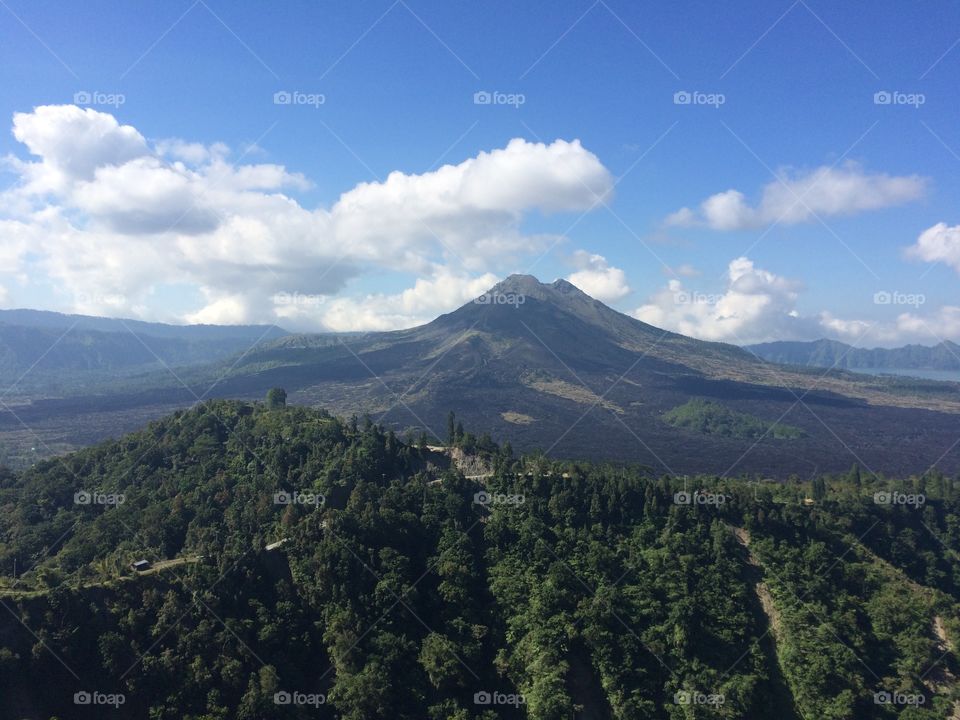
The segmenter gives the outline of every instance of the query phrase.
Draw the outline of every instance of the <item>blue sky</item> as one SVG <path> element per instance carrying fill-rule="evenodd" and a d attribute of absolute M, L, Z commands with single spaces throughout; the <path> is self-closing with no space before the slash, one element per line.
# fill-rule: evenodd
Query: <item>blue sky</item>
<path fill-rule="evenodd" d="M 3 305 L 125 315 L 172 321 L 267 322 L 307 329 L 378 329 L 413 324 L 452 308 L 508 272 L 531 272 L 545 281 L 566 276 L 619 309 L 671 329 L 733 342 L 828 335 L 867 345 L 960 338 L 960 252 L 958 92 L 960 6 L 946 2 L 693 2 L 637 4 L 615 0 L 542 3 L 366 0 L 352 3 L 203 1 L 54 3 L 7 0 L 0 10 L 0 117 L 12 129 L 14 113 L 25 113 L 20 132 L 0 135 L 4 271 L 0 273 Z M 471 182 L 430 173 L 506 147 L 515 137 L 526 141 Z M 100 112 L 141 137 L 119 160 L 110 156 L 117 143 Z M 278 90 L 323 96 L 323 104 L 275 104 Z M 475 104 L 475 93 L 486 91 L 522 96 L 522 104 Z M 104 181 L 95 168 L 130 161 L 141 163 L 134 172 Z M 73 153 L 89 153 L 94 164 L 73 178 L 62 177 Z M 740 192 L 710 216 L 698 210 L 702 201 L 732 189 Z M 69 105 L 80 99 L 79 116 L 60 111 L 36 115 L 34 107 Z M 349 209 L 316 219 L 359 185 Z M 430 214 L 451 183 L 460 189 L 439 214 Z M 246 165 L 256 168 L 256 182 L 237 181 Z M 876 92 L 898 93 L 890 104 L 876 104 Z M 384 183 L 392 171 L 419 182 Z M 677 104 L 677 92 L 699 93 L 690 104 Z M 557 140 L 581 145 L 551 154 Z M 782 200 L 762 204 L 764 188 Z M 499 187 L 511 197 L 487 197 Z"/>

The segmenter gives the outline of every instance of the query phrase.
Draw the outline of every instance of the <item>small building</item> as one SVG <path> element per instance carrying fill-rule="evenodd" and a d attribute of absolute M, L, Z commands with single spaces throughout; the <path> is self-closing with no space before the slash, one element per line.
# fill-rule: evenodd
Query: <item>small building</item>
<path fill-rule="evenodd" d="M 148 560 L 144 559 L 133 561 L 130 566 L 131 570 L 138 572 L 142 572 L 148 570 L 152 567 L 152 563 Z"/>
<path fill-rule="evenodd" d="M 805 506 L 812 506 L 816 505 L 816 501 L 812 498 L 807 497 L 803 499 L 802 504 Z"/>

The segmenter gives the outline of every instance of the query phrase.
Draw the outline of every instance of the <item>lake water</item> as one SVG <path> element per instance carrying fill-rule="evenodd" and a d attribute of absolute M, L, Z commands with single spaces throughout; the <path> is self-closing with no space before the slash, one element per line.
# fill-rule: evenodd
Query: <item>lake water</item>
<path fill-rule="evenodd" d="M 895 375 L 930 380 L 960 382 L 960 371 L 952 370 L 934 370 L 891 368 L 855 368 L 850 371 L 874 375 Z"/>

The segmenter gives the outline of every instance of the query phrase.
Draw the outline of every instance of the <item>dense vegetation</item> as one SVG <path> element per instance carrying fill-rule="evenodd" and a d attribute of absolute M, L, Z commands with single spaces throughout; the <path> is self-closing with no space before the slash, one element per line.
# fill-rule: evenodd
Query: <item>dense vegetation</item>
<path fill-rule="evenodd" d="M 960 485 L 936 472 L 901 483 L 853 470 L 809 483 L 652 477 L 628 468 L 552 462 L 539 455 L 519 457 L 449 420 L 450 451 L 431 451 L 424 436 L 406 443 L 371 422 L 341 421 L 323 412 L 284 406 L 276 392 L 271 406 L 215 401 L 175 415 L 136 434 L 16 473 L 0 472 L 0 604 L 0 717 L 22 718 L 144 718 L 159 719 L 384 718 L 778 718 L 948 718 L 958 697 L 955 639 L 960 636 L 960 558 L 950 549 L 960 546 Z M 73 704 L 78 691 L 124 699 L 117 709 Z M 153 569 L 137 575 L 128 565 L 139 558 L 154 561 Z"/>
<path fill-rule="evenodd" d="M 801 429 L 776 422 L 766 422 L 749 414 L 735 411 L 718 402 L 696 398 L 665 413 L 664 420 L 671 425 L 709 435 L 743 439 L 758 439 L 769 436 L 775 439 L 793 439 L 804 437 L 805 433 Z"/>

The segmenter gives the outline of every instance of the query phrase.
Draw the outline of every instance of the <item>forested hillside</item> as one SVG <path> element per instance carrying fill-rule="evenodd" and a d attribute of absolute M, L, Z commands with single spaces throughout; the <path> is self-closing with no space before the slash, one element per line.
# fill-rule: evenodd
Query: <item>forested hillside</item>
<path fill-rule="evenodd" d="M 424 437 L 402 440 L 369 421 L 342 421 L 320 411 L 286 407 L 276 393 L 266 405 L 213 400 L 155 423 L 136 434 L 0 477 L 0 717 L 35 719 L 138 718 L 181 720 L 312 718 L 377 719 L 757 718 L 796 719 L 950 718 L 960 694 L 955 644 L 960 636 L 960 483 L 934 472 L 911 479 L 882 478 L 855 467 L 847 474 L 771 484 L 758 478 L 655 478 L 636 468 L 553 462 L 540 455 L 520 456 L 464 431 L 451 419 L 446 452 Z M 136 559 L 153 563 L 141 573 L 129 568 Z"/>

